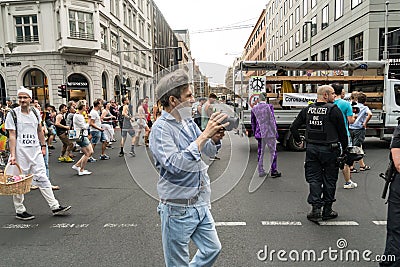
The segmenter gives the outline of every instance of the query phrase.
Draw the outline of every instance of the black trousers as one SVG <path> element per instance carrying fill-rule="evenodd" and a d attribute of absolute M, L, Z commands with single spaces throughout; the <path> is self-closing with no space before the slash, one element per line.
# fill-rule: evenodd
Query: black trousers
<path fill-rule="evenodd" d="M 386 245 L 384 253 L 385 256 L 392 255 L 396 256 L 396 261 L 392 262 L 386 261 L 384 266 L 400 266 L 400 174 L 397 173 L 394 180 L 391 184 L 390 187 L 388 200 L 387 227 L 387 232 Z"/>
<path fill-rule="evenodd" d="M 309 185 L 309 193 L 307 201 L 309 204 L 315 207 L 320 208 L 326 204 L 330 204 L 336 200 L 335 197 L 336 185 L 338 178 L 339 166 L 338 168 L 337 159 L 340 154 L 340 150 L 337 148 L 333 149 L 329 146 L 311 144 L 307 144 L 305 166 L 305 174 L 306 180 Z"/>

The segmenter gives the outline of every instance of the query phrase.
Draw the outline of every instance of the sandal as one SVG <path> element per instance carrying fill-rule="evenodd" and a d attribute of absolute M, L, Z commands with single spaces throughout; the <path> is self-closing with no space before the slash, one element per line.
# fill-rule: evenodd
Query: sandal
<path fill-rule="evenodd" d="M 364 171 L 372 169 L 369 167 L 371 166 L 366 165 L 363 167 L 360 166 L 360 171 Z"/>
<path fill-rule="evenodd" d="M 358 170 L 356 168 L 352 168 L 351 170 L 350 168 L 350 173 L 358 173 Z"/>

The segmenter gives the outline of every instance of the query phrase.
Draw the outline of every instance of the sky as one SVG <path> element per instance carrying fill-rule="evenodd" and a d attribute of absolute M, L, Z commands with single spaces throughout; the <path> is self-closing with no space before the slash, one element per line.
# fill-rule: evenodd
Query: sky
<path fill-rule="evenodd" d="M 255 25 L 258 19 L 269 0 L 249 0 L 245 1 L 221 0 L 154 0 L 170 27 L 174 30 L 188 29 L 190 34 L 190 48 L 192 52 L 192 56 L 200 66 L 201 70 L 206 76 L 211 77 L 209 81 L 219 84 L 223 84 L 227 67 L 232 65 L 234 58 L 240 56 L 253 28 L 251 27 L 241 29 L 218 31 L 202 33 L 195 33 L 201 31 L 224 27 L 248 25 Z M 214 64 L 203 64 L 206 63 L 216 63 Z"/>

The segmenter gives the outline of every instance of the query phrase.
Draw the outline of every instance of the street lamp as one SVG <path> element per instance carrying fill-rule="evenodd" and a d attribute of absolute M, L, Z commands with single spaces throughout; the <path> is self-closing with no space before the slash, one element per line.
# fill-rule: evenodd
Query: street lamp
<path fill-rule="evenodd" d="M 312 21 L 306 21 L 305 20 L 304 25 L 310 24 L 310 39 L 309 50 L 310 60 L 311 62 L 312 56 Z"/>

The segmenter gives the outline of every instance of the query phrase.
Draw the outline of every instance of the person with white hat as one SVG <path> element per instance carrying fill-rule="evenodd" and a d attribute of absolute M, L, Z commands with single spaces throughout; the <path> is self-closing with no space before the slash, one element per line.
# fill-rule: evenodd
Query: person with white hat
<path fill-rule="evenodd" d="M 46 169 L 43 155 L 45 155 L 46 151 L 45 137 L 41 128 L 41 122 L 40 113 L 35 108 L 31 108 L 30 104 L 32 100 L 32 91 L 21 86 L 17 93 L 19 104 L 20 106 L 9 112 L 6 118 L 5 126 L 9 133 L 9 139 L 10 155 L 9 162 L 12 166 L 17 163 L 20 165 L 23 174 L 33 174 L 33 180 L 32 184 L 38 186 L 42 195 L 52 210 L 53 215 L 65 215 L 65 212 L 69 210 L 72 206 L 61 206 L 55 197 L 52 190 L 52 186 L 46 173 Z M 24 194 L 13 195 L 14 206 L 16 211 L 16 218 L 22 220 L 31 220 L 36 217 L 28 213 L 23 203 L 24 199 Z M 12 112 L 16 115 L 13 117 Z"/>

